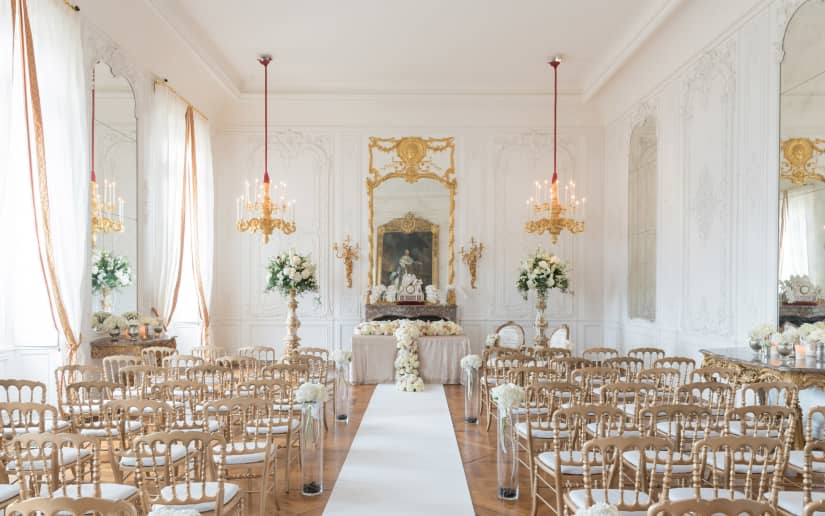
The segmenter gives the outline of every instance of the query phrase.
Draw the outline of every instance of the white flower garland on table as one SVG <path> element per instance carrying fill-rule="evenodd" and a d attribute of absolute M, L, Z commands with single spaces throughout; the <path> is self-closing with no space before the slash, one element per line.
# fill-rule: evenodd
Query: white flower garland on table
<path fill-rule="evenodd" d="M 394 365 L 396 372 L 396 385 L 399 390 L 407 392 L 423 392 L 424 383 L 419 374 L 420 361 L 418 355 L 417 339 L 422 336 L 448 336 L 463 335 L 463 330 L 460 325 L 450 321 L 437 321 L 429 322 L 402 319 L 391 321 L 372 321 L 360 323 L 353 332 L 357 335 L 380 335 L 387 336 L 391 335 L 395 337 L 398 351 Z"/>
<path fill-rule="evenodd" d="M 620 512 L 615 506 L 602 503 L 597 503 L 587 508 L 583 508 L 576 511 L 575 516 L 620 516 Z"/>

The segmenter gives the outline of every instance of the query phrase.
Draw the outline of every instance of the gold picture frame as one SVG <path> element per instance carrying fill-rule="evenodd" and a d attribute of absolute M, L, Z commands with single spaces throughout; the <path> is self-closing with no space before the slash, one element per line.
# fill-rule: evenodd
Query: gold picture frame
<path fill-rule="evenodd" d="M 407 137 L 397 138 L 369 137 L 369 171 L 366 182 L 368 201 L 369 249 L 368 253 L 369 265 L 368 286 L 373 287 L 378 280 L 377 268 L 378 241 L 376 237 L 379 229 L 375 227 L 374 212 L 374 194 L 377 187 L 390 179 L 399 179 L 413 184 L 422 179 L 433 180 L 443 185 L 449 191 L 449 209 L 447 287 L 453 286 L 455 278 L 454 264 L 455 260 L 455 200 L 457 184 L 455 176 L 455 142 L 453 137 L 439 138 Z M 379 153 L 396 155 L 390 159 L 390 163 L 379 170 L 375 164 L 375 158 Z M 433 163 L 433 156 L 445 153 L 449 164 L 443 169 Z M 455 302 L 449 298 L 447 302 Z"/>
<path fill-rule="evenodd" d="M 377 265 L 374 280 L 375 284 L 383 284 L 383 268 L 385 257 L 385 235 L 390 234 L 408 235 L 421 234 L 430 235 L 431 258 L 429 274 L 417 275 L 426 284 L 430 284 L 437 288 L 439 276 L 439 241 L 440 227 L 425 219 L 416 216 L 412 213 L 408 213 L 403 217 L 394 219 L 378 227 L 377 232 Z"/>

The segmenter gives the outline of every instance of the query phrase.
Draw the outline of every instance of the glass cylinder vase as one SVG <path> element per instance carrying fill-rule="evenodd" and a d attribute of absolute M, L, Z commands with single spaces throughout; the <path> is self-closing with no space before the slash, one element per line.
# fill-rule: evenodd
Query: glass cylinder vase
<path fill-rule="evenodd" d="M 471 424 L 477 424 L 479 415 L 480 407 L 479 368 L 468 367 L 464 371 L 465 380 L 464 387 L 465 392 L 464 401 L 464 422 Z"/>
<path fill-rule="evenodd" d="M 302 495 L 307 496 L 315 496 L 323 493 L 323 429 L 322 424 L 323 408 L 324 402 L 302 403 L 301 418 L 301 463 Z"/>
<path fill-rule="evenodd" d="M 515 416 L 512 410 L 499 407 L 498 412 L 497 461 L 498 493 L 498 498 L 504 500 L 514 500 L 518 498 L 519 492 L 519 476 L 518 445 Z"/>
<path fill-rule="evenodd" d="M 348 423 L 350 394 L 349 373 L 349 363 L 345 363 L 337 364 L 336 368 L 335 387 L 335 421 Z"/>

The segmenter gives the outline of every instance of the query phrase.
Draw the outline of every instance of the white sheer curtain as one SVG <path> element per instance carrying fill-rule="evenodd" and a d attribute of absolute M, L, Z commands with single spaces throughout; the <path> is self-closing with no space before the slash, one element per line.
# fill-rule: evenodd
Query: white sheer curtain
<path fill-rule="evenodd" d="M 210 128 L 208 121 L 190 108 L 188 115 L 192 130 L 192 147 L 194 151 L 191 156 L 189 171 L 190 212 L 187 229 L 190 239 L 193 278 L 198 304 L 198 312 L 202 327 L 202 344 L 207 344 L 210 339 L 210 320 L 211 294 L 213 279 L 214 227 L 214 200 L 213 167 Z"/>
<path fill-rule="evenodd" d="M 809 275 L 808 214 L 813 213 L 814 195 L 809 193 L 790 195 L 785 191 L 781 208 L 782 214 L 782 227 L 779 279 L 786 280 L 792 275 Z"/>
<path fill-rule="evenodd" d="M 53 345 L 56 333 L 67 346 L 69 362 L 75 360 L 81 338 L 80 333 L 90 294 L 87 288 L 89 184 L 85 80 L 80 21 L 77 14 L 69 9 L 59 0 L 25 1 L 5 2 L 0 13 L 3 49 L 3 82 L 0 93 L 9 104 L 0 110 L 0 129 L 3 179 L 0 190 L 0 240 L 7 246 L 0 264 L 0 285 L 3 289 L 3 326 L 1 334 L 12 346 Z"/>
<path fill-rule="evenodd" d="M 185 202 L 186 148 L 186 112 L 188 106 L 169 90 L 163 87 L 156 87 L 153 100 L 148 148 L 147 170 L 151 201 L 148 212 L 147 242 L 143 253 L 146 275 L 145 284 L 149 285 L 151 304 L 167 326 L 174 315 L 181 278 L 183 258 L 184 231 L 187 207 Z"/>

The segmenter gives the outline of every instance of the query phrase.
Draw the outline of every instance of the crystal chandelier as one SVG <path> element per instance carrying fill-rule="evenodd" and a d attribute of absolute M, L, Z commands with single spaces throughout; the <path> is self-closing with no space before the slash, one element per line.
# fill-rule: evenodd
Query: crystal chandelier
<path fill-rule="evenodd" d="M 117 197 L 116 182 L 104 179 L 102 200 L 99 192 L 95 168 L 95 98 L 94 74 L 93 71 L 91 98 L 91 154 L 90 158 L 91 170 L 91 227 L 92 247 L 96 247 L 97 239 L 97 233 L 123 232 L 126 228 L 123 221 L 124 207 L 123 197 Z"/>
<path fill-rule="evenodd" d="M 281 230 L 286 236 L 296 231 L 295 216 L 295 200 L 287 201 L 287 187 L 284 182 L 272 185 L 268 171 L 268 66 L 272 60 L 271 56 L 261 56 L 258 60 L 264 67 L 265 85 L 264 102 L 265 100 L 264 119 L 265 136 L 264 141 L 264 167 L 263 182 L 255 180 L 254 189 L 251 193 L 249 180 L 245 182 L 244 194 L 236 198 L 236 227 L 239 232 L 261 232 L 264 238 L 264 244 L 268 243 L 270 236 L 275 230 Z"/>
<path fill-rule="evenodd" d="M 553 144 L 553 173 L 551 181 L 535 181 L 535 195 L 527 200 L 528 221 L 525 228 L 528 233 L 542 234 L 547 231 L 551 236 L 553 244 L 557 243 L 558 237 L 562 230 L 567 230 L 574 234 L 585 231 L 585 222 L 573 218 L 580 209 L 583 215 L 586 198 L 576 198 L 575 182 L 571 181 L 564 186 L 563 203 L 559 199 L 557 160 L 558 68 L 562 60 L 558 56 L 548 63 L 554 68 L 554 121 Z"/>

